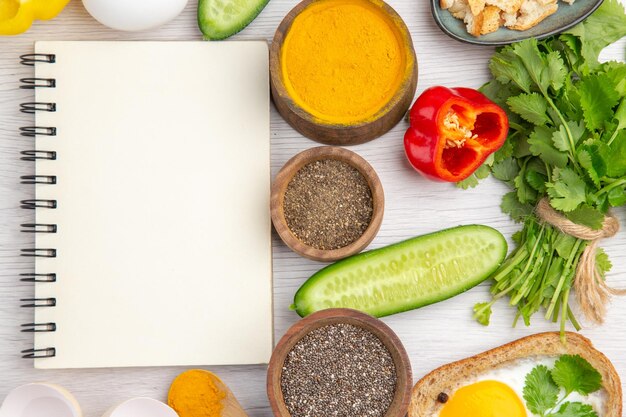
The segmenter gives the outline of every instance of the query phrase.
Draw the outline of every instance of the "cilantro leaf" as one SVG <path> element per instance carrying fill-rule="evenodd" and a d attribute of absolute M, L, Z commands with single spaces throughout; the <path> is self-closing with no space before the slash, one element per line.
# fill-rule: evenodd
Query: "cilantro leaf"
<path fill-rule="evenodd" d="M 519 222 L 523 221 L 526 217 L 533 213 L 534 207 L 529 203 L 524 204 L 519 201 L 517 196 L 517 192 L 513 191 L 504 195 L 500 206 L 503 213 L 508 214 L 514 221 Z"/>
<path fill-rule="evenodd" d="M 602 388 L 602 378 L 599 372 L 586 360 L 578 355 L 561 355 L 555 363 L 551 373 L 554 381 L 558 386 L 564 388 L 567 396 L 574 391 L 585 396 Z"/>
<path fill-rule="evenodd" d="M 488 177 L 490 173 L 490 167 L 489 167 L 493 162 L 493 155 L 490 155 L 489 157 L 484 164 L 479 167 L 474 173 L 479 180 L 484 179 Z"/>
<path fill-rule="evenodd" d="M 622 130 L 622 129 L 626 128 L 626 97 L 624 97 L 621 101 L 616 110 L 614 115 L 614 119 L 617 120 L 618 124 L 616 131 Z"/>
<path fill-rule="evenodd" d="M 555 103 L 567 119 L 572 120 L 583 120 L 583 111 L 580 104 L 580 93 L 578 89 L 579 80 L 573 81 L 569 76 L 565 83 L 565 87 L 561 90 L 561 94 L 555 98 Z"/>
<path fill-rule="evenodd" d="M 598 66 L 598 57 L 601 51 L 608 45 L 626 36 L 626 15 L 623 7 L 618 0 L 605 0 L 598 9 L 580 24 L 564 32 L 566 34 L 572 34 L 579 38 L 581 42 L 581 55 L 585 62 L 587 70 L 592 69 Z"/>
<path fill-rule="evenodd" d="M 603 69 L 607 75 L 613 82 L 615 86 L 616 90 L 620 96 L 626 96 L 626 63 L 614 61 L 610 61 L 603 64 Z"/>
<path fill-rule="evenodd" d="M 569 139 L 564 126 L 560 125 L 558 130 L 555 131 L 552 136 L 552 141 L 556 149 L 557 149 L 563 152 L 568 152 L 570 149 Z"/>
<path fill-rule="evenodd" d="M 493 165 L 492 169 L 492 173 L 495 178 L 502 181 L 507 182 L 512 181 L 518 174 L 520 169 L 516 160 L 509 157 L 498 162 Z"/>
<path fill-rule="evenodd" d="M 537 199 L 537 194 L 536 190 L 531 187 L 527 182 L 523 173 L 515 177 L 514 184 L 517 189 L 517 194 L 518 198 L 521 203 L 535 203 Z"/>
<path fill-rule="evenodd" d="M 596 170 L 593 164 L 593 157 L 591 153 L 586 149 L 582 149 L 578 151 L 578 159 L 581 166 L 585 169 L 587 174 L 592 181 L 596 187 L 600 187 L 600 176 Z"/>
<path fill-rule="evenodd" d="M 513 83 L 520 89 L 526 92 L 530 92 L 530 87 L 532 82 L 529 75 L 520 58 L 516 56 L 511 47 L 505 47 L 494 55 L 491 59 L 489 64 L 489 68 L 492 74 L 500 84 L 504 84 Z"/>
<path fill-rule="evenodd" d="M 503 160 L 512 156 L 513 156 L 514 149 L 513 140 L 509 137 L 505 142 L 502 147 L 496 151 L 493 155 L 494 155 L 494 162 L 499 162 Z"/>
<path fill-rule="evenodd" d="M 563 86 L 565 82 L 567 75 L 567 71 L 564 63 L 562 59 L 560 54 L 556 51 L 552 51 L 546 55 L 547 65 L 542 76 L 546 77 L 553 89 L 556 91 L 560 90 Z"/>
<path fill-rule="evenodd" d="M 491 305 L 487 302 L 482 302 L 484 303 L 479 303 L 475 304 L 473 308 L 474 313 L 474 317 L 481 325 L 488 326 L 490 321 L 490 317 L 492 313 Z"/>
<path fill-rule="evenodd" d="M 559 37 L 552 41 L 553 49 L 561 51 L 567 63 L 569 69 L 577 69 L 581 60 L 581 43 L 579 38 L 571 34 L 562 33 Z"/>
<path fill-rule="evenodd" d="M 590 206 L 586 205 L 582 205 L 582 206 L 568 213 L 566 213 L 566 217 L 573 222 L 579 224 L 587 226 L 594 230 L 598 230 L 602 228 L 604 219 L 604 214 L 598 210 Z"/>
<path fill-rule="evenodd" d="M 526 181 L 532 188 L 540 193 L 545 193 L 546 189 L 545 183 L 547 182 L 547 176 L 537 171 L 533 170 L 526 170 L 525 177 Z"/>
<path fill-rule="evenodd" d="M 538 47 L 538 41 L 534 38 L 531 38 L 512 44 L 512 48 L 515 54 L 520 58 L 530 77 L 536 85 L 538 85 L 542 91 L 547 91 L 550 84 L 548 74 L 544 71 L 545 65 L 544 61 Z"/>
<path fill-rule="evenodd" d="M 537 126 L 530 135 L 528 139 L 528 142 L 530 146 L 530 150 L 533 155 L 537 156 L 546 163 L 563 169 L 568 163 L 568 158 L 566 154 L 556 149 L 553 145 L 552 138 L 554 130 L 544 126 Z"/>
<path fill-rule="evenodd" d="M 596 266 L 601 276 L 604 277 L 606 273 L 610 271 L 612 267 L 612 263 L 609 258 L 605 251 L 601 248 L 596 248 Z"/>
<path fill-rule="evenodd" d="M 456 183 L 456 187 L 466 190 L 478 186 L 479 182 L 478 178 L 473 174 L 471 175 L 465 179 Z"/>
<path fill-rule="evenodd" d="M 617 178 L 626 176 L 626 130 L 621 130 L 616 136 L 607 153 L 606 159 L 607 171 L 607 175 L 611 177 Z"/>
<path fill-rule="evenodd" d="M 604 127 L 604 121 L 610 121 L 613 117 L 613 112 L 612 108 L 618 103 L 619 96 L 610 78 L 605 74 L 598 74 L 584 78 L 578 85 L 580 94 L 580 103 L 583 110 L 584 118 L 586 125 L 589 130 L 598 130 Z"/>
<path fill-rule="evenodd" d="M 552 408 L 556 406 L 558 397 L 559 389 L 553 380 L 549 369 L 544 365 L 537 365 L 526 376 L 523 391 L 523 397 L 529 410 L 534 414 L 543 415 Z"/>
<path fill-rule="evenodd" d="M 582 138 L 586 130 L 584 123 L 582 121 L 576 122 L 569 120 L 571 121 L 567 121 L 567 126 L 568 126 L 573 138 L 574 144 L 577 145 Z"/>
<path fill-rule="evenodd" d="M 531 93 L 529 94 L 521 94 L 517 96 L 513 96 L 508 99 L 507 103 L 511 110 L 512 111 L 518 114 L 525 120 L 536 125 L 543 125 L 551 122 L 546 113 L 548 108 L 548 105 L 544 97 L 536 93 Z"/>
<path fill-rule="evenodd" d="M 487 160 L 484 164 L 479 167 L 474 173 L 467 178 L 463 180 L 456 183 L 456 187 L 466 190 L 466 189 L 475 187 L 479 184 L 479 180 L 483 179 L 488 177 L 490 173 L 489 160 Z"/>
<path fill-rule="evenodd" d="M 598 417 L 598 415 L 590 405 L 579 402 L 564 402 L 561 406 L 557 412 L 551 413 L 545 417 Z"/>
<path fill-rule="evenodd" d="M 607 173 L 607 161 L 609 157 L 609 149 L 606 144 L 598 140 L 588 140 L 582 145 L 578 147 L 577 158 L 581 166 L 597 188 L 600 188 L 600 178 L 605 176 Z"/>
<path fill-rule="evenodd" d="M 564 212 L 568 212 L 575 209 L 586 200 L 586 183 L 570 168 L 564 168 L 559 170 L 555 169 L 555 173 L 553 182 L 546 183 L 547 190 L 550 197 L 550 204 L 556 209 Z"/>
<path fill-rule="evenodd" d="M 608 196 L 608 201 L 611 206 L 616 207 L 626 204 L 626 190 L 619 188 L 614 188 L 609 191 Z"/>

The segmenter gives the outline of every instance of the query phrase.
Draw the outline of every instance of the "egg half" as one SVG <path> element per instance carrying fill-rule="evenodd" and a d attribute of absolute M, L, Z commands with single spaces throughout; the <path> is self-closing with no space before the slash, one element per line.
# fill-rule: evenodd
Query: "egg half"
<path fill-rule="evenodd" d="M 187 4 L 188 0 L 83 0 L 83 4 L 87 11 L 97 20 L 104 25 L 114 29 L 126 31 L 140 31 L 155 28 L 170 21 L 180 14 Z"/>
<path fill-rule="evenodd" d="M 528 409 L 523 398 L 523 391 L 526 376 L 536 365 L 544 365 L 551 369 L 558 357 L 542 356 L 507 362 L 498 367 L 477 376 L 469 380 L 451 394 L 439 413 L 439 417 L 528 417 L 535 416 Z M 575 392 L 569 395 L 566 401 L 574 402 L 578 401 L 591 405 L 598 415 L 602 417 L 607 394 L 603 388 L 587 396 L 583 396 Z M 558 398 L 565 396 L 563 389 Z"/>

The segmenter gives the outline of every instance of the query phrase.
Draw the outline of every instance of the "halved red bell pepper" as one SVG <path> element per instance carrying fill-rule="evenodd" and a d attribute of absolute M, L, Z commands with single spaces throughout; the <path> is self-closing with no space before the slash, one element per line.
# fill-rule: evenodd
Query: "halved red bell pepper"
<path fill-rule="evenodd" d="M 501 147 L 506 139 L 508 131 L 508 121 L 505 111 L 478 91 L 468 88 L 450 88 L 435 86 L 424 91 L 416 101 L 410 111 L 410 127 L 405 134 L 404 139 L 405 152 L 412 166 L 423 175 L 432 179 L 453 182 L 457 182 L 467 178 L 494 152 Z"/>

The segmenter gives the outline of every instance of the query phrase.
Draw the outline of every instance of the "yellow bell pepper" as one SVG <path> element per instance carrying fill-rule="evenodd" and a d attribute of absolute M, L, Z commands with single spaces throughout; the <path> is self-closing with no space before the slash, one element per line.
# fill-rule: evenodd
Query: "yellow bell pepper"
<path fill-rule="evenodd" d="M 16 35 L 24 32 L 29 29 L 34 20 L 46 20 L 54 18 L 63 10 L 70 0 L 0 0 L 0 35 Z"/>

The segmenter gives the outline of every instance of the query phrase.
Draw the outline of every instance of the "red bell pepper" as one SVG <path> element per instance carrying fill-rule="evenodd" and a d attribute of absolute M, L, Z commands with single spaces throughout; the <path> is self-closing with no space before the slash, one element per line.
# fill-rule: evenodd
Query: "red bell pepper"
<path fill-rule="evenodd" d="M 412 166 L 423 175 L 432 179 L 451 182 L 457 182 L 467 178 L 484 163 L 488 156 L 500 148 L 506 139 L 508 131 L 508 121 L 505 111 L 478 91 L 468 88 L 450 88 L 435 86 L 424 91 L 416 101 L 410 111 L 410 127 L 405 134 L 404 139 L 405 152 Z"/>

